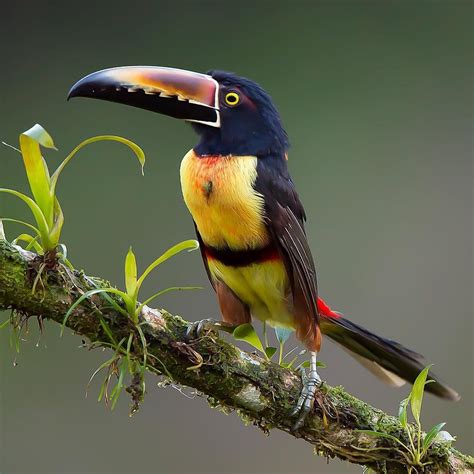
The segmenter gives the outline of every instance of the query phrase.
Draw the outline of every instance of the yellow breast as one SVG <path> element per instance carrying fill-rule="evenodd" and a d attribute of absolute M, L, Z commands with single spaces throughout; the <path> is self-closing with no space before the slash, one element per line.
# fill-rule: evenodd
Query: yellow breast
<path fill-rule="evenodd" d="M 253 187 L 257 176 L 257 158 L 252 156 L 204 157 L 198 157 L 191 149 L 182 160 L 180 173 L 183 196 L 189 210 L 205 243 L 214 247 L 228 247 L 235 250 L 240 249 L 260 247 L 268 243 L 268 235 L 263 221 L 264 211 L 264 203 L 262 195 L 256 192 Z"/>

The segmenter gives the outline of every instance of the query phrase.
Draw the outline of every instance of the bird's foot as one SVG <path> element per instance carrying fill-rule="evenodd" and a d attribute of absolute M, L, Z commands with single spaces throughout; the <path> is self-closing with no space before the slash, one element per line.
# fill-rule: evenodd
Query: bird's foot
<path fill-rule="evenodd" d="M 185 336 L 186 340 L 191 340 L 199 338 L 203 336 L 207 331 L 212 329 L 232 333 L 234 328 L 234 327 L 224 322 L 211 319 L 205 319 L 198 321 L 189 323 Z"/>
<path fill-rule="evenodd" d="M 317 370 L 317 352 L 311 352 L 310 370 L 307 376 L 305 369 L 301 367 L 301 374 L 303 386 L 299 399 L 295 408 L 291 414 L 294 417 L 299 416 L 292 428 L 293 432 L 299 430 L 303 425 L 307 416 L 311 411 L 314 405 L 316 391 L 322 382 Z"/>

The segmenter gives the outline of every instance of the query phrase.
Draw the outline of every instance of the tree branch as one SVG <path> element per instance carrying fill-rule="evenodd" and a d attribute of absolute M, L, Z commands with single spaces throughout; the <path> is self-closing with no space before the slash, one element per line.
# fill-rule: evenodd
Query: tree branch
<path fill-rule="evenodd" d="M 393 436 L 408 444 L 406 434 L 397 419 L 349 395 L 340 387 L 330 387 L 324 384 L 318 392 L 318 399 L 313 413 L 298 432 L 292 432 L 291 428 L 294 421 L 290 415 L 302 388 L 299 375 L 295 371 L 289 370 L 245 352 L 221 339 L 212 331 L 191 343 L 186 342 L 184 336 L 188 323 L 178 316 L 145 307 L 142 316 L 144 332 L 150 357 L 148 363 L 153 371 L 170 376 L 177 383 L 192 387 L 208 397 L 209 402 L 233 409 L 247 422 L 252 422 L 263 430 L 280 429 L 313 445 L 316 453 L 329 457 L 335 457 L 371 468 L 377 472 L 409 472 L 409 455 L 394 439 L 370 436 L 357 430 L 374 430 Z M 34 293 L 32 287 L 42 262 L 39 257 L 10 244 L 0 238 L 0 310 L 11 309 L 17 314 L 27 317 L 35 316 L 62 323 L 66 312 L 79 297 L 95 286 L 109 286 L 103 279 L 87 277 L 83 272 L 68 270 L 60 265 L 55 268 L 44 267 Z M 117 341 L 127 337 L 133 329 L 126 317 L 116 311 L 98 294 L 74 309 L 67 322 L 69 328 L 93 342 L 108 341 L 98 316 L 98 307 Z M 447 443 L 435 442 L 422 462 L 426 463 L 425 472 L 474 472 L 474 459 L 457 452 Z M 140 356 L 140 347 L 131 347 L 136 356 Z M 423 468 L 416 466 L 410 472 L 419 472 Z"/>

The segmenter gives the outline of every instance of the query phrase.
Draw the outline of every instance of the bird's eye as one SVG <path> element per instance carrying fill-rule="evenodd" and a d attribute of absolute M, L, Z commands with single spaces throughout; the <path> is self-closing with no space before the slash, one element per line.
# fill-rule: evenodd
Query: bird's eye
<path fill-rule="evenodd" d="M 239 95 L 235 92 L 228 92 L 225 97 L 225 101 L 227 105 L 233 107 L 239 104 L 240 100 L 240 99 Z"/>

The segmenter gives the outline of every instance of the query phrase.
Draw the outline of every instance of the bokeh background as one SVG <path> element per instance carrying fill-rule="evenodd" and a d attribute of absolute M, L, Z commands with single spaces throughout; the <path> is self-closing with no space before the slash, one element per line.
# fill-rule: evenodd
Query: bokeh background
<path fill-rule="evenodd" d="M 0 139 L 16 146 L 18 134 L 39 121 L 54 137 L 60 153 L 47 151 L 46 160 L 53 166 L 82 139 L 97 134 L 119 134 L 138 142 L 148 154 L 144 178 L 127 148 L 112 143 L 98 144 L 82 151 L 65 171 L 59 184 L 59 195 L 66 217 L 63 237 L 74 265 L 122 285 L 123 256 L 132 244 L 141 268 L 174 242 L 193 237 L 193 224 L 182 201 L 178 173 L 180 159 L 196 141 L 190 126 L 137 109 L 91 100 L 64 101 L 70 85 L 87 73 L 110 66 L 143 64 L 173 66 L 199 71 L 220 68 L 251 77 L 268 89 L 279 107 L 292 142 L 289 165 L 308 214 L 308 232 L 318 269 L 321 292 L 333 306 L 367 327 L 422 352 L 464 397 L 457 405 L 426 396 L 423 420 L 426 427 L 445 420 L 460 449 L 473 450 L 473 394 L 472 147 L 470 126 L 472 119 L 472 2 L 182 2 L 116 0 L 96 2 L 9 2 L 2 5 L 0 41 Z M 106 352 L 79 350 L 80 338 L 69 333 L 60 340 L 58 324 L 48 324 L 40 342 L 34 326 L 16 359 L 5 330 L 0 335 L 1 367 L 0 469 L 2 473 L 78 472 L 239 473 L 359 472 L 361 468 L 315 457 L 309 445 L 276 431 L 267 438 L 254 427 L 245 427 L 237 416 L 210 409 L 202 398 L 188 399 L 173 388 L 159 389 L 150 377 L 146 400 L 138 414 L 129 419 L 127 396 L 122 397 L 114 413 L 96 402 L 98 384 L 93 384 L 86 399 L 85 386 L 93 370 L 107 357 Z M 176 257 L 146 282 L 144 296 L 170 285 L 204 285 L 205 291 L 164 296 L 158 304 L 191 320 L 218 316 L 218 309 L 197 252 Z M 352 393 L 393 414 L 409 388 L 395 390 L 381 384 L 337 347 L 326 343 L 321 357 L 329 366 L 321 373 L 330 384 L 342 384 Z M 0 185 L 28 191 L 21 161 L 15 151 L 3 147 L 0 151 Z M 22 204 L 8 196 L 0 196 L 0 215 L 29 217 Z M 7 235 L 13 238 L 21 229 L 7 224 Z"/>

